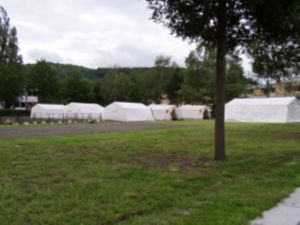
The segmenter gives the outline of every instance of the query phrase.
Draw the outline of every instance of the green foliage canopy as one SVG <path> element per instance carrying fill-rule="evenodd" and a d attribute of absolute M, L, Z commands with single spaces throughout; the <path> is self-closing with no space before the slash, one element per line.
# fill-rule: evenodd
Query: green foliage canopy
<path fill-rule="evenodd" d="M 22 88 L 23 82 L 21 71 L 22 62 L 22 58 L 19 52 L 17 33 L 16 27 L 10 27 L 10 20 L 6 11 L 1 5 L 0 7 L 0 82 L 0 101 L 4 101 L 6 103 L 6 107 L 9 107 L 15 104 L 18 96 L 20 93 Z"/>
<path fill-rule="evenodd" d="M 49 64 L 44 60 L 40 60 L 33 66 L 29 74 L 28 81 L 28 85 L 29 89 L 36 90 L 39 98 L 39 101 L 45 103 L 55 103 L 60 102 L 60 92 L 61 90 L 59 84 L 59 80 L 58 75 L 55 69 Z"/>
<path fill-rule="evenodd" d="M 78 70 L 74 70 L 69 73 L 69 74 L 66 80 L 66 98 L 67 96 L 69 102 L 93 102 L 94 98 L 94 94 L 93 90 L 94 86 L 93 85 L 93 81 L 84 77 L 84 75 Z"/>

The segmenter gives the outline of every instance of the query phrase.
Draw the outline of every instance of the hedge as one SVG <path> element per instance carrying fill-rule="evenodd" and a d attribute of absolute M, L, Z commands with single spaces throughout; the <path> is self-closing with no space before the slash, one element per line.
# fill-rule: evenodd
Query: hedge
<path fill-rule="evenodd" d="M 0 109 L 0 117 L 26 117 L 30 116 L 30 111 L 28 110 L 21 110 L 5 109 Z"/>

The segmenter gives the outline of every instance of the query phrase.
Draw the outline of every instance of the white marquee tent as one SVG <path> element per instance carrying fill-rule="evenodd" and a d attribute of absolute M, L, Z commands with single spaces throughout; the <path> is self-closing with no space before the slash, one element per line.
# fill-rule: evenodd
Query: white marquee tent
<path fill-rule="evenodd" d="M 65 108 L 65 118 L 70 119 L 88 119 L 101 120 L 102 114 L 104 110 L 105 109 L 101 106 L 97 104 L 79 103 L 69 103 Z"/>
<path fill-rule="evenodd" d="M 289 122 L 300 122 L 300 101 L 295 97 L 271 97 L 269 98 L 253 98 L 235 99 L 226 104 L 225 109 L 225 121 L 250 122 L 282 123 Z"/>
<path fill-rule="evenodd" d="M 204 105 L 183 105 L 179 107 L 179 108 L 182 114 L 183 119 L 204 119 L 204 116 L 205 110 L 209 111 L 208 107 Z"/>
<path fill-rule="evenodd" d="M 103 116 L 103 120 L 122 121 L 127 121 L 125 122 L 134 121 L 154 121 L 150 108 L 140 103 L 119 102 L 114 102 L 104 108 Z"/>
<path fill-rule="evenodd" d="M 65 111 L 65 107 L 64 105 L 50 104 L 36 104 L 31 110 L 31 118 L 44 119 L 63 119 Z"/>
<path fill-rule="evenodd" d="M 163 105 L 151 104 L 149 106 L 152 112 L 152 114 L 155 120 L 163 120 L 182 119 L 182 116 L 180 110 L 176 106 L 172 105 Z"/>

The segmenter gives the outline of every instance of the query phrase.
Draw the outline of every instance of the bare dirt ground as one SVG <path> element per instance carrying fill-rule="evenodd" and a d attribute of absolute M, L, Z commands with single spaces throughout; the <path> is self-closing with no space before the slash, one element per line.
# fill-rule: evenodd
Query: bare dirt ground
<path fill-rule="evenodd" d="M 128 131 L 145 130 L 162 129 L 167 128 L 175 128 L 180 126 L 177 124 L 168 124 L 149 122 L 133 122 L 129 123 L 113 122 L 103 122 L 105 123 L 89 124 L 71 124 L 49 125 L 24 126 L 14 127 L 0 127 L 0 138 L 4 139 L 19 138 L 45 137 L 52 136 L 63 136 L 83 134 L 88 134 L 109 132 L 113 132 L 122 131 L 124 132 Z"/>

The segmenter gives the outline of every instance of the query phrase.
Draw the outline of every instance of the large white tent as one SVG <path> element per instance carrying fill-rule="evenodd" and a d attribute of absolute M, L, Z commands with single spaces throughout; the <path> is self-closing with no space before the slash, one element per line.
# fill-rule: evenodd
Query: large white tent
<path fill-rule="evenodd" d="M 52 104 L 36 104 L 31 110 L 31 118 L 42 119 L 64 119 L 65 107 L 64 105 Z"/>
<path fill-rule="evenodd" d="M 73 102 L 74 103 L 69 103 L 65 108 L 65 118 L 70 119 L 88 119 L 99 120 L 101 119 L 104 108 L 98 104 L 81 103 L 77 103 Z"/>
<path fill-rule="evenodd" d="M 205 110 L 209 111 L 207 106 L 203 105 L 183 105 L 179 107 L 179 108 L 182 114 L 183 119 L 204 119 L 204 116 Z"/>
<path fill-rule="evenodd" d="M 122 121 L 127 121 L 125 122 L 134 121 L 154 121 L 150 108 L 140 103 L 119 102 L 114 102 L 104 108 L 103 116 L 103 120 Z"/>
<path fill-rule="evenodd" d="M 180 110 L 176 106 L 172 105 L 163 105 L 151 104 L 149 106 L 152 112 L 153 116 L 155 120 L 170 120 L 175 119 L 173 120 L 182 119 L 182 116 Z"/>
<path fill-rule="evenodd" d="M 225 109 L 225 121 L 250 122 L 282 123 L 289 122 L 300 122 L 300 101 L 295 97 L 273 97 L 271 98 L 238 98 L 233 100 L 226 104 Z"/>

